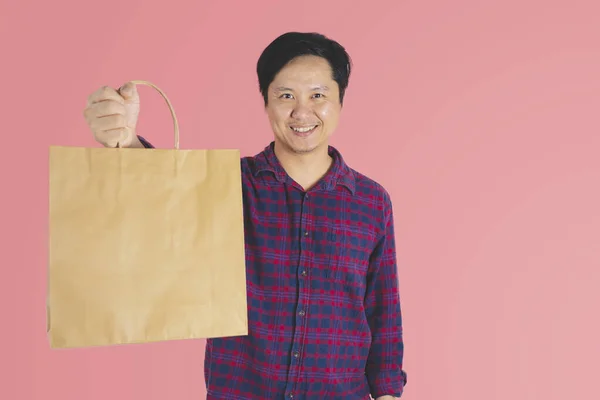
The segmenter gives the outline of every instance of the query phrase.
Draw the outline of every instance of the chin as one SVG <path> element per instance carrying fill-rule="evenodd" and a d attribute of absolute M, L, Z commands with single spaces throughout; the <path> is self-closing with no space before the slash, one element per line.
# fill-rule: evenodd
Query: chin
<path fill-rule="evenodd" d="M 307 154 L 313 152 L 315 149 L 316 151 L 317 146 L 312 146 L 314 147 L 293 147 L 291 148 L 294 153 L 301 154 Z"/>
<path fill-rule="evenodd" d="M 323 142 L 315 140 L 299 140 L 292 138 L 292 140 L 288 141 L 288 147 L 294 152 L 299 154 L 303 154 L 312 152 L 316 150 L 322 146 Z"/>

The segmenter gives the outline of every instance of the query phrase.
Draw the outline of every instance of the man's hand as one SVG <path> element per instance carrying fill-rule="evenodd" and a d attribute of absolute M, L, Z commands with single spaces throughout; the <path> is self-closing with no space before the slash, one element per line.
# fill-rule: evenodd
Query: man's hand
<path fill-rule="evenodd" d="M 140 102 L 138 93 L 134 84 L 129 82 L 118 90 L 108 87 L 102 87 L 90 95 L 87 101 L 87 106 L 84 112 L 85 119 L 93 134 L 96 141 L 106 147 L 144 147 L 140 141 L 136 134 L 136 126 L 140 109 Z"/>

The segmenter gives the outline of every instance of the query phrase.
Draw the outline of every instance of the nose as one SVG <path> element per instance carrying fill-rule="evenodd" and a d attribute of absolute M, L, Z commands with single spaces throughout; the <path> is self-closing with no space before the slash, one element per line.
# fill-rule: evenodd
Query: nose
<path fill-rule="evenodd" d="M 312 111 L 308 105 L 304 102 L 297 102 L 294 108 L 293 108 L 291 116 L 295 119 L 299 119 L 300 120 L 307 117 L 308 116 L 312 113 Z"/>

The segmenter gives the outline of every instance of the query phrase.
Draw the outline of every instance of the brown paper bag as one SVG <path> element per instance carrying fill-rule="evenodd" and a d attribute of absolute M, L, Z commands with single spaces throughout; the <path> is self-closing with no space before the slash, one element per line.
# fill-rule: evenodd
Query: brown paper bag
<path fill-rule="evenodd" d="M 49 152 L 49 223 L 48 334 L 51 347 L 56 348 L 108 345 L 244 335 L 248 334 L 240 154 L 238 150 L 180 150 L 177 120 L 170 102 L 160 89 L 148 82 L 134 81 L 155 88 L 165 99 L 173 117 L 175 130 L 175 149 L 80 148 L 52 146 Z"/>

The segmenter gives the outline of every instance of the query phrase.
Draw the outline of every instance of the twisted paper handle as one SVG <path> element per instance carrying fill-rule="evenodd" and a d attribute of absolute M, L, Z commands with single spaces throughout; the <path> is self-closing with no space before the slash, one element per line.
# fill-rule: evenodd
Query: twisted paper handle
<path fill-rule="evenodd" d="M 155 85 L 150 82 L 141 80 L 135 80 L 131 83 L 138 85 L 138 84 L 143 85 L 149 86 L 153 88 L 158 91 L 161 96 L 163 97 L 167 104 L 171 113 L 173 119 L 174 129 L 174 143 L 175 149 L 179 149 L 179 127 L 176 115 L 173 107 L 171 103 L 165 93 L 159 88 Z"/>

